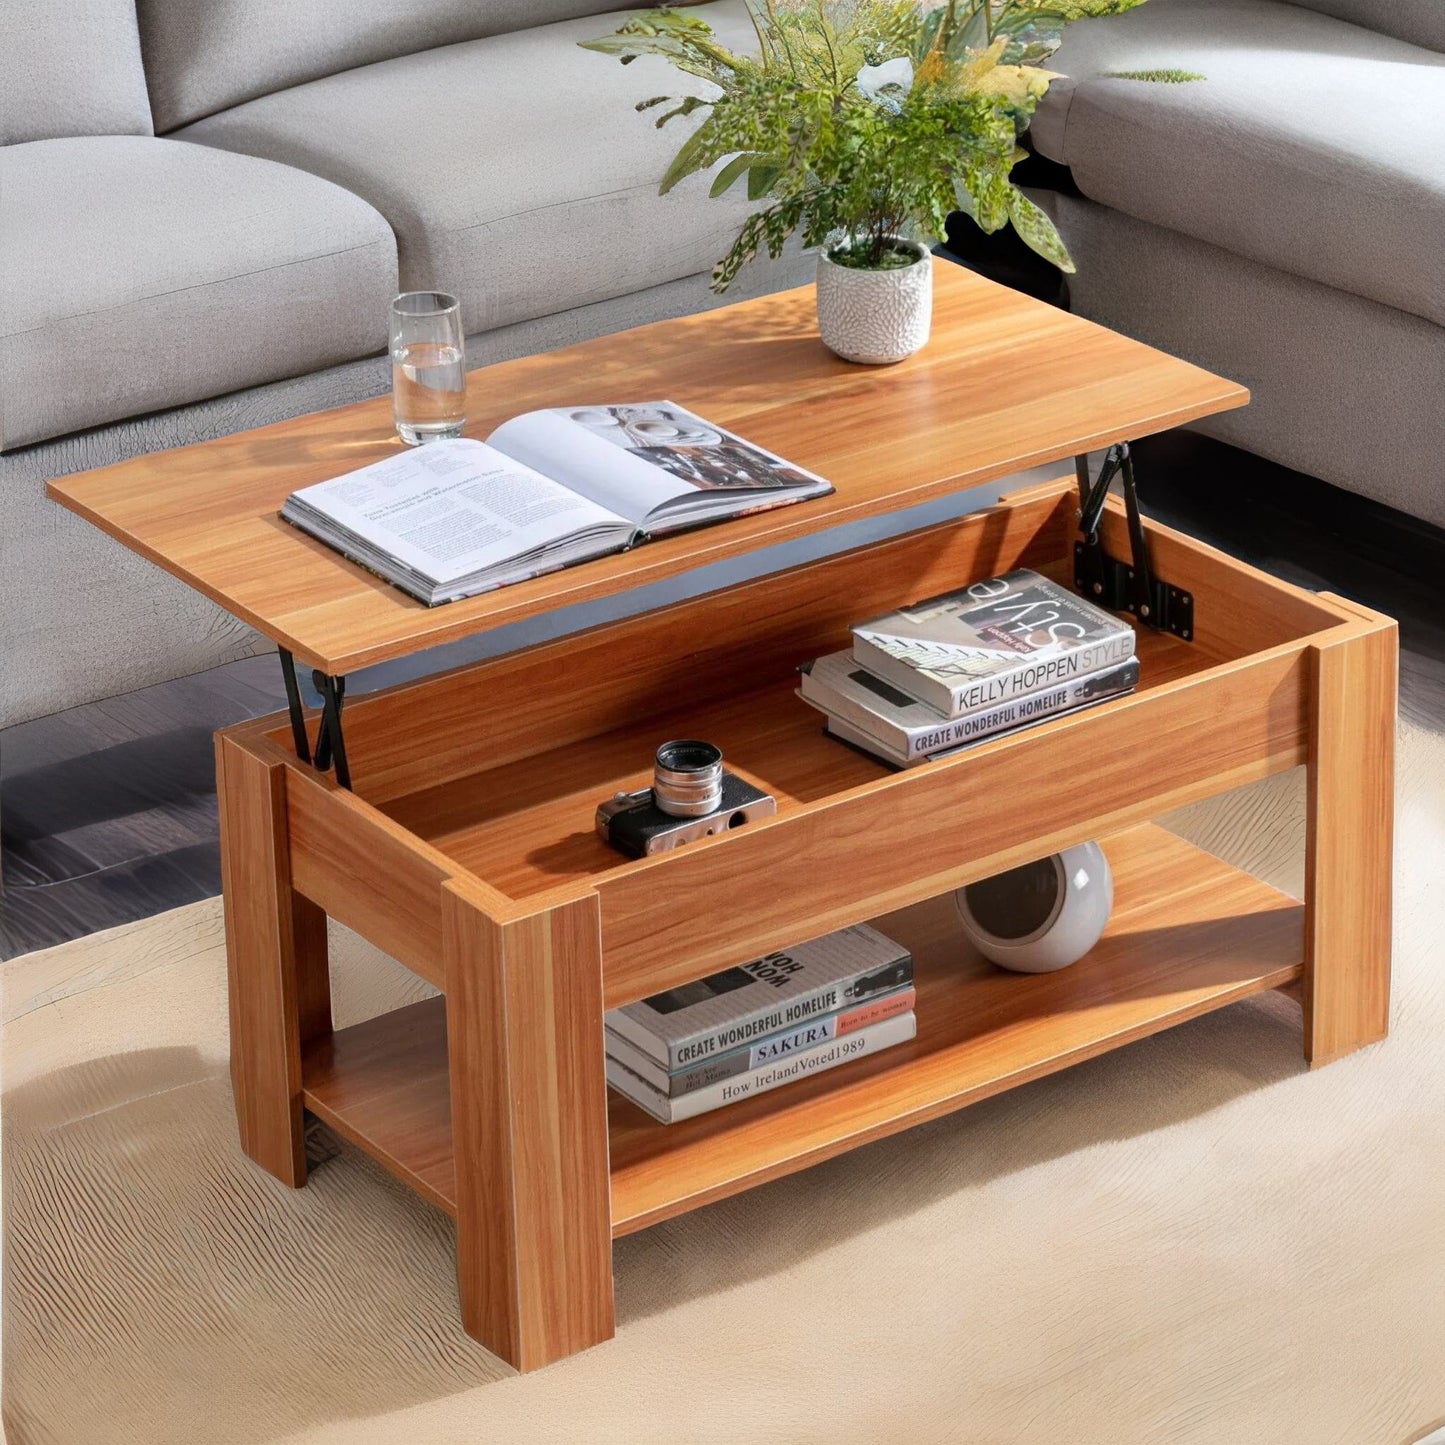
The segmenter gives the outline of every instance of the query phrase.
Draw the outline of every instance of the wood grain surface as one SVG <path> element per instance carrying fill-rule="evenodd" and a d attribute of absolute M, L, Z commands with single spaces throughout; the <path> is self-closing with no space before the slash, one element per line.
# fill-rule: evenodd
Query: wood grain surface
<path fill-rule="evenodd" d="M 976 956 L 963 940 L 949 895 L 879 918 L 875 923 L 915 951 L 919 1036 L 909 1044 L 684 1123 L 661 1126 L 616 1094 L 610 1096 L 612 1230 L 621 1235 L 997 1092 L 1245 996 L 1299 978 L 1303 954 L 1301 905 L 1160 829 L 1149 825 L 1117 835 L 1105 843 L 1116 877 L 1116 908 L 1105 938 L 1083 962 L 1053 975 L 1009 975 Z M 331 1044 L 307 1054 L 306 1100 L 398 1175 L 454 1213 L 456 1185 L 450 1151 L 452 1096 L 448 1082 L 446 1003 L 437 998 L 341 1030 Z"/>
<path fill-rule="evenodd" d="M 1398 650 L 1396 623 L 1360 609 L 1360 628 L 1312 647 L 1313 689 L 1306 875 L 1307 951 L 1304 985 L 1305 1052 L 1312 1065 L 1320 1066 L 1386 1036 L 1389 1026 L 1392 949 L 1392 901 Z"/>
<path fill-rule="evenodd" d="M 1304 670 L 1298 655 L 1285 651 L 1144 691 L 984 743 L 933 764 L 818 797 L 769 821 L 595 878 L 602 905 L 606 998 L 610 1007 L 766 949 L 791 930 L 810 937 L 1024 863 L 1068 845 L 1136 824 L 1167 810 L 1298 765 L 1305 753 Z M 798 737 L 794 768 L 842 745 L 814 730 Z M 706 897 L 710 927 L 699 937 L 687 899 Z M 1230 717 L 1228 728 L 1210 726 L 1212 717 Z"/>
<path fill-rule="evenodd" d="M 287 806 L 296 887 L 338 921 L 362 933 L 436 987 L 443 986 L 441 911 L 441 887 L 456 871 L 447 859 L 333 781 L 292 759 Z M 280 749 L 264 740 L 255 745 L 258 757 Z"/>
<path fill-rule="evenodd" d="M 289 492 L 391 455 L 402 446 L 393 433 L 389 399 L 382 398 L 52 481 L 49 495 L 216 601 L 308 664 L 341 674 L 559 607 L 607 595 L 807 533 L 922 502 L 1033 466 L 1246 404 L 1247 390 L 1173 357 L 949 265 L 936 262 L 935 321 L 931 344 L 897 367 L 864 369 L 836 359 L 818 340 L 811 287 L 787 292 L 478 370 L 469 376 L 467 434 L 483 438 L 508 417 L 539 407 L 668 397 L 829 478 L 834 496 L 681 535 L 447 606 L 428 609 L 279 520 L 278 511 Z"/>
<path fill-rule="evenodd" d="M 302 1048 L 329 1035 L 331 1024 L 325 914 L 292 887 L 285 801 L 287 767 L 258 757 L 219 733 L 216 748 L 226 906 L 232 1086 L 242 1146 L 251 1159 L 296 1188 L 306 1181 L 302 1103 Z"/>
<path fill-rule="evenodd" d="M 454 1153 L 459 1291 L 464 1326 L 475 1337 L 519 1370 L 531 1370 L 611 1337 L 614 1326 L 598 901 L 591 897 L 499 925 L 486 912 L 488 901 L 463 880 L 443 889 L 446 1046 Z M 420 1136 L 438 1133 L 438 1118 L 416 1124 Z"/>

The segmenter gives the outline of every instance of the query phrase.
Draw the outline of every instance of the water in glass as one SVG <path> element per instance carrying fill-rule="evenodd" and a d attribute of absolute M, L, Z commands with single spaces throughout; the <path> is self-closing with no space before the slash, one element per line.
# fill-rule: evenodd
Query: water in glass
<path fill-rule="evenodd" d="M 443 342 L 417 342 L 395 348 L 392 353 L 392 382 L 396 427 L 403 440 L 413 444 L 433 439 L 460 435 L 465 418 L 465 376 L 464 355 L 459 347 Z"/>
<path fill-rule="evenodd" d="M 461 435 L 465 418 L 465 355 L 459 304 L 453 295 L 435 292 L 415 292 L 399 295 L 392 304 L 390 329 L 394 419 L 399 436 L 409 445 Z"/>

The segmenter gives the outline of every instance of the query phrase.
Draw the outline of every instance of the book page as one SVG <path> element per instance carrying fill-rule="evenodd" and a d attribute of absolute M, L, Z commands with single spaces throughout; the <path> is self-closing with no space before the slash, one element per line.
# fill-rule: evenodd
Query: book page
<path fill-rule="evenodd" d="M 296 492 L 296 499 L 395 557 L 405 566 L 441 584 L 477 572 L 579 532 L 623 525 L 622 517 L 484 443 L 463 438 L 421 445 L 349 474 Z"/>
<path fill-rule="evenodd" d="M 644 527 L 655 530 L 673 520 L 698 521 L 732 515 L 775 501 L 830 492 L 826 481 L 671 402 L 655 402 L 558 408 L 524 414 L 503 424 L 490 437 L 495 446 Z"/>
<path fill-rule="evenodd" d="M 578 493 L 624 517 L 641 529 L 652 511 L 689 489 L 667 473 L 646 465 L 590 428 L 577 425 L 571 418 L 572 412 L 597 411 L 600 407 L 532 411 L 510 419 L 492 433 L 488 442 L 503 453 L 549 476 Z"/>

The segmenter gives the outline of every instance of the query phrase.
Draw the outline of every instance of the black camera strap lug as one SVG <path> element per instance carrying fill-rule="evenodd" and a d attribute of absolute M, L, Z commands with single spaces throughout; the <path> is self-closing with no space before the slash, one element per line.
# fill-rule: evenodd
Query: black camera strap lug
<path fill-rule="evenodd" d="M 1142 520 L 1129 444 L 1120 441 L 1107 449 L 1097 477 L 1091 480 L 1087 455 L 1078 456 L 1074 461 L 1080 496 L 1079 529 L 1083 539 L 1074 546 L 1076 590 L 1109 610 L 1130 612 L 1151 629 L 1167 632 L 1189 642 L 1194 636 L 1193 594 L 1154 576 Z M 1132 560 L 1126 562 L 1105 552 L 1100 529 L 1106 498 L 1116 476 L 1121 477 Z"/>

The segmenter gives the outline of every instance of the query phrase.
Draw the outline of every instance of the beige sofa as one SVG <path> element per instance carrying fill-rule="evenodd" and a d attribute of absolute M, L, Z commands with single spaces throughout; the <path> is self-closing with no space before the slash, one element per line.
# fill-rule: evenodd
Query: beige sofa
<path fill-rule="evenodd" d="M 247 629 L 43 499 L 45 478 L 384 392 L 387 302 L 398 289 L 450 289 L 462 297 L 471 364 L 531 352 L 710 304 L 706 275 L 744 214 L 745 200 L 709 201 L 705 176 L 659 198 L 656 184 L 684 132 L 656 130 L 633 104 L 687 83 L 657 59 L 622 67 L 574 43 L 615 28 L 624 14 L 584 0 L 0 0 L 0 669 L 0 725 L 215 664 L 258 646 Z M 799 283 L 811 264 L 800 257 L 754 269 L 733 295 Z M 733 44 L 751 35 L 742 0 L 720 0 L 702 10 Z"/>
<path fill-rule="evenodd" d="M 1069 169 L 1079 194 L 1044 196 L 1079 266 L 1070 284 L 1073 310 L 1248 384 L 1252 405 L 1199 424 L 1200 431 L 1445 528 L 1445 30 L 1445 0 L 1151 0 L 1136 11 L 1072 26 L 1051 65 L 1068 75 L 1053 85 L 1031 128 L 1034 148 Z M 1141 84 L 1110 73 L 1180 68 L 1206 77 L 1191 84 Z"/>

